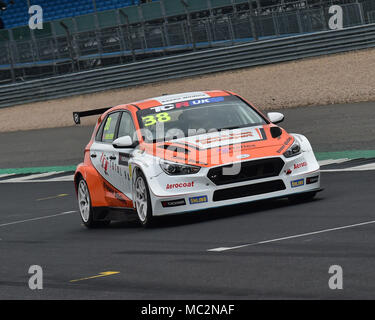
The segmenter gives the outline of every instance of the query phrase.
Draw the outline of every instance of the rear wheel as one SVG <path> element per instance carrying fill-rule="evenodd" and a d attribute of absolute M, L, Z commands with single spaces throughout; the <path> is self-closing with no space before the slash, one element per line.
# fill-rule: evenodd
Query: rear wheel
<path fill-rule="evenodd" d="M 152 209 L 150 195 L 147 182 L 142 172 L 139 172 L 136 179 L 134 184 L 135 192 L 134 191 L 136 209 L 139 221 L 145 227 L 151 227 L 154 223 L 154 218 L 152 214 Z"/>
<path fill-rule="evenodd" d="M 291 203 L 300 203 L 307 202 L 313 200 L 317 193 L 318 192 L 314 191 L 312 192 L 308 192 L 295 195 L 288 197 L 288 198 Z"/>
<path fill-rule="evenodd" d="M 86 182 L 83 178 L 81 178 L 78 183 L 78 203 L 81 219 L 84 225 L 88 228 L 94 228 L 103 227 L 109 225 L 110 221 L 109 220 L 103 221 L 95 221 L 93 212 L 89 190 L 88 186 Z"/>

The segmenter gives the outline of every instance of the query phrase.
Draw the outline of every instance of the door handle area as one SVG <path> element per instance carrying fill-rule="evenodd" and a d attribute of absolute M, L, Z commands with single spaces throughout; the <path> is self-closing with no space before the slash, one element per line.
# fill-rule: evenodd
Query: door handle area
<path fill-rule="evenodd" d="M 110 160 L 116 160 L 117 159 L 116 156 L 110 156 Z"/>
<path fill-rule="evenodd" d="M 91 158 L 96 158 L 98 156 L 95 154 L 91 154 L 91 156 L 90 154 Z"/>

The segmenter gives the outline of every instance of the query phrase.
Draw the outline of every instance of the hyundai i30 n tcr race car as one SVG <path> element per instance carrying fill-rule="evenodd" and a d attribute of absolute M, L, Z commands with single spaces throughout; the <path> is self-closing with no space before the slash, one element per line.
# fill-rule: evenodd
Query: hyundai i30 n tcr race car
<path fill-rule="evenodd" d="M 320 176 L 319 167 L 310 144 L 305 136 L 298 134 L 289 134 L 276 124 L 284 119 L 283 114 L 272 112 L 264 115 L 248 102 L 236 94 L 225 91 L 211 91 L 167 95 L 111 108 L 74 113 L 74 121 L 78 124 L 83 116 L 102 114 L 98 120 L 91 139 L 85 149 L 84 162 L 78 165 L 75 175 L 75 183 L 81 217 L 87 227 L 105 225 L 129 212 L 136 212 L 142 225 L 149 227 L 157 216 L 181 213 L 273 198 L 287 197 L 298 200 L 311 199 L 320 189 Z"/>

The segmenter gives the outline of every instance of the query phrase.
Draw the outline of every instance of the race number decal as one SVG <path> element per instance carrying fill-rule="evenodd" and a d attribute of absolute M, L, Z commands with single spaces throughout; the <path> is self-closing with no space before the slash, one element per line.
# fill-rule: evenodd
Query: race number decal
<path fill-rule="evenodd" d="M 169 113 L 165 112 L 162 113 L 143 117 L 142 120 L 144 124 L 145 127 L 151 126 L 156 124 L 158 122 L 167 122 L 171 120 Z"/>
<path fill-rule="evenodd" d="M 154 116 L 152 115 L 144 117 L 142 119 L 143 122 L 145 127 L 155 125 L 157 122 Z"/>

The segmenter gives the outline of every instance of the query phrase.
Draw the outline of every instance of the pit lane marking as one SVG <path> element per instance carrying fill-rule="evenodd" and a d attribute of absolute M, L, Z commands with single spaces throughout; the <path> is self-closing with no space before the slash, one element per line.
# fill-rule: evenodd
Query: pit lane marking
<path fill-rule="evenodd" d="M 339 227 L 327 229 L 320 230 L 306 233 L 288 236 L 269 240 L 262 241 L 258 242 L 231 247 L 220 247 L 206 250 L 209 252 L 222 252 L 232 250 L 234 250 L 246 247 L 259 245 L 282 241 L 285 240 L 298 238 L 303 237 L 330 232 L 335 231 L 358 227 L 371 224 L 375 224 L 375 220 L 371 220 L 373 221 L 370 221 L 354 224 Z"/>
<path fill-rule="evenodd" d="M 117 271 L 105 271 L 107 272 L 102 272 L 97 275 L 83 278 L 79 279 L 71 280 L 68 282 L 72 282 L 70 283 L 81 281 L 93 279 L 103 277 L 109 276 L 121 273 Z"/>
<path fill-rule="evenodd" d="M 52 218 L 56 217 L 70 214 L 78 212 L 76 211 L 68 211 L 61 213 L 52 215 L 40 217 L 28 219 L 16 221 L 2 224 L 0 224 L 0 227 L 4 227 L 6 226 L 18 224 L 27 222 L 40 220 Z"/>

